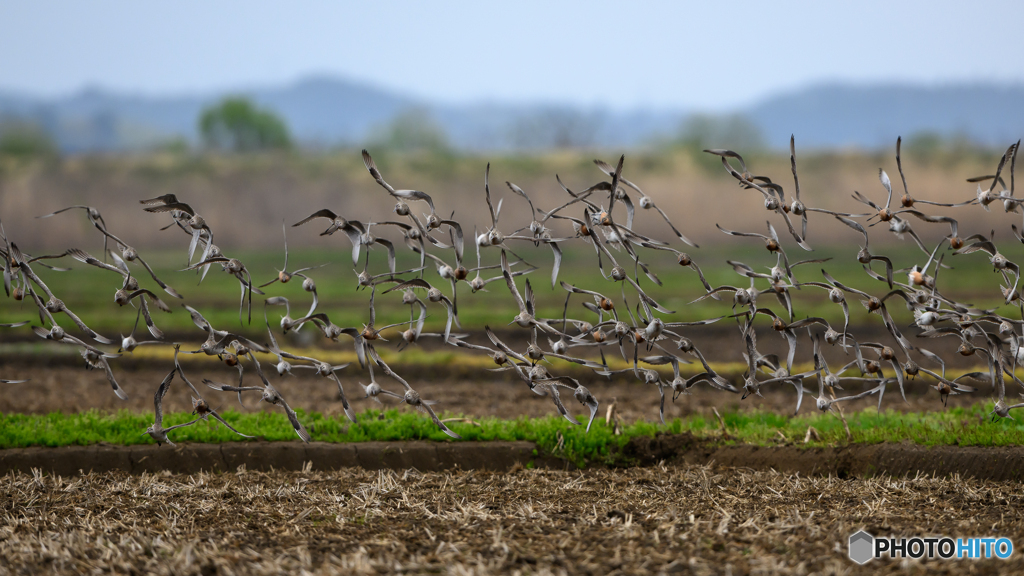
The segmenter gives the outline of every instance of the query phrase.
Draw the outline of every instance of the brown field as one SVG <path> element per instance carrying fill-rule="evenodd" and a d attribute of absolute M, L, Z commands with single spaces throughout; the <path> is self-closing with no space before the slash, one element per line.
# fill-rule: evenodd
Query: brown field
<path fill-rule="evenodd" d="M 119 382 L 130 397 L 126 402 L 115 397 L 103 373 L 68 366 L 7 369 L 8 374 L 31 379 L 27 384 L 6 385 L 8 393 L 0 396 L 0 412 L 35 413 L 62 412 L 71 413 L 94 409 L 113 411 L 121 409 L 143 412 L 153 412 L 153 393 L 171 365 L 166 368 L 150 367 L 118 372 Z M 488 379 L 428 380 L 413 384 L 425 398 L 436 399 L 442 411 L 474 417 L 540 417 L 557 414 L 551 399 L 535 395 L 524 383 L 499 374 Z M 763 398 L 751 397 L 741 401 L 740 395 L 702 387 L 672 403 L 670 390 L 664 413 L 667 420 L 692 414 L 710 414 L 712 406 L 720 411 L 761 409 L 790 414 L 795 407 L 796 395 L 792 387 L 765 389 Z M 601 416 L 609 404 L 615 402 L 616 411 L 626 424 L 640 420 L 657 421 L 660 398 L 657 387 L 641 385 L 631 378 L 619 377 L 609 381 L 596 376 L 585 382 L 601 403 Z M 344 417 L 336 386 L 332 382 L 308 375 L 272 379 L 292 407 Z M 921 379 L 908 387 L 907 403 L 902 402 L 896 389 L 885 394 L 883 408 L 918 412 L 944 409 L 936 392 Z M 341 372 L 344 389 L 357 411 L 380 406 L 365 398 L 359 382 L 366 382 L 365 376 L 346 375 Z M 210 392 L 207 396 L 213 403 L 222 402 L 223 408 L 241 411 L 280 409 L 266 404 L 256 405 L 257 395 L 245 396 L 246 407 L 240 407 L 234 394 Z M 170 411 L 192 411 L 189 395 L 184 386 L 174 389 L 164 400 L 164 409 Z M 228 382 L 238 373 L 219 368 L 207 371 L 185 368 L 191 380 L 199 387 L 203 377 Z M 984 388 L 972 395 L 950 396 L 949 407 L 988 400 L 990 391 Z M 877 398 L 872 397 L 848 403 L 843 410 L 848 411 L 877 406 Z M 814 413 L 814 400 L 805 395 L 801 413 Z M 586 412 L 577 403 L 565 405 L 573 413 Z M 816 386 L 812 380 L 805 387 Z"/>
<path fill-rule="evenodd" d="M 848 535 L 863 527 L 875 535 L 1006 536 L 1019 543 L 1024 535 L 1017 484 L 928 478 L 836 479 L 730 469 L 658 466 L 629 470 L 420 473 L 370 472 L 354 468 L 337 472 L 291 472 L 129 476 L 121 473 L 95 474 L 70 479 L 11 473 L 0 480 L 0 552 L 2 573 L 263 574 L 299 573 L 608 574 L 768 574 L 951 573 L 1002 574 L 1024 570 L 1020 552 L 1007 561 L 873 561 L 859 568 L 845 556 Z"/>

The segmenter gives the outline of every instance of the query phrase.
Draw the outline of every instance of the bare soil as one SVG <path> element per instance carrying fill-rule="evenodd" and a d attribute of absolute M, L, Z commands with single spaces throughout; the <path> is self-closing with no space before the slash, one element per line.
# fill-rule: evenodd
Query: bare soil
<path fill-rule="evenodd" d="M 115 365 L 113 369 L 120 384 L 129 397 L 125 402 L 115 396 L 102 372 L 87 370 L 82 366 L 63 365 L 48 367 L 14 365 L 4 368 L 5 378 L 31 379 L 25 383 L 4 385 L 5 394 L 0 395 L 0 412 L 37 413 L 61 412 L 72 413 L 94 409 L 109 411 L 124 409 L 146 412 L 153 410 L 153 394 L 170 367 L 141 367 L 129 369 Z M 438 402 L 440 410 L 472 417 L 540 417 L 557 413 L 551 399 L 535 395 L 523 382 L 505 373 L 483 372 L 481 380 L 426 378 L 419 381 L 413 375 L 409 380 L 424 397 Z M 665 420 L 695 414 L 710 415 L 712 406 L 720 411 L 761 409 L 791 414 L 796 406 L 796 393 L 792 386 L 764 388 L 762 397 L 752 396 L 742 400 L 740 395 L 699 386 L 672 402 L 670 389 L 666 391 Z M 608 405 L 614 402 L 616 411 L 626 423 L 642 420 L 657 422 L 660 397 L 657 387 L 639 384 L 631 375 L 609 379 L 596 376 L 582 380 L 600 401 L 602 417 Z M 292 407 L 339 416 L 343 414 L 337 387 L 332 381 L 295 371 L 299 375 L 271 379 Z M 944 409 L 936 391 L 920 378 L 907 386 L 907 403 L 902 402 L 897 389 L 886 392 L 882 407 L 905 411 L 934 411 Z M 357 410 L 381 407 L 367 398 L 360 383 L 367 383 L 366 372 L 360 374 L 351 367 L 339 373 L 346 394 Z M 203 389 L 204 395 L 217 407 L 242 411 L 278 409 L 271 406 L 255 404 L 258 398 L 254 393 L 242 398 L 246 406 L 240 406 L 235 395 Z M 237 382 L 238 372 L 230 368 L 206 365 L 185 369 L 191 381 L 202 388 L 202 378 L 226 383 Z M 164 402 L 165 411 L 192 411 L 188 388 L 176 381 Z M 949 407 L 988 400 L 988 390 L 982 389 L 972 395 L 949 396 Z M 848 402 L 845 411 L 877 406 L 877 397 Z M 800 413 L 814 412 L 814 399 L 805 395 Z M 380 376 L 381 385 L 398 391 L 401 385 Z M 573 413 L 583 413 L 586 409 L 571 401 L 566 405 Z M 256 376 L 246 374 L 245 381 L 255 386 Z M 860 389 L 848 385 L 848 390 L 855 392 Z"/>
<path fill-rule="evenodd" d="M 154 391 L 173 364 L 158 365 L 126 355 L 110 363 L 117 379 L 130 398 L 122 402 L 112 392 L 103 372 L 89 371 L 77 355 L 42 358 L 7 354 L 0 358 L 0 376 L 11 379 L 32 379 L 27 384 L 5 385 L 5 394 L 0 395 L 0 412 L 44 413 L 56 411 L 70 413 L 92 409 L 152 411 Z M 393 365 L 425 398 L 438 401 L 441 410 L 473 417 L 537 417 L 555 413 L 551 399 L 538 396 L 510 373 L 460 367 L 456 364 L 427 367 Z M 614 401 L 617 413 L 628 423 L 638 420 L 657 421 L 660 396 L 657 387 L 640 385 L 632 373 L 603 377 L 560 361 L 549 369 L 556 374 L 570 372 L 594 393 L 604 409 Z M 738 395 L 699 385 L 673 403 L 670 390 L 665 403 L 665 419 L 697 414 L 710 414 L 713 406 L 720 411 L 762 409 L 791 414 L 796 407 L 796 392 L 791 386 L 763 388 L 763 398 L 753 396 L 743 400 Z M 281 379 L 266 365 L 270 379 L 293 407 L 341 416 L 342 406 L 335 383 L 299 370 Z M 944 409 L 935 390 L 928 386 L 932 379 L 923 376 L 907 384 L 907 404 L 902 401 L 895 387 L 885 395 L 883 407 L 903 411 L 930 411 Z M 700 345 L 708 357 L 720 362 L 743 362 L 735 327 L 702 327 Z M 225 383 L 237 382 L 238 374 L 235 369 L 182 357 L 187 376 L 199 387 L 204 378 Z M 374 401 L 366 399 L 361 383 L 368 383 L 367 373 L 354 364 L 338 373 L 348 398 L 358 409 L 380 407 Z M 966 370 L 976 366 L 979 358 L 965 358 L 956 353 L 956 339 L 945 338 L 926 341 L 927 347 L 945 359 L 950 369 Z M 266 405 L 254 407 L 257 397 L 250 395 L 245 408 L 238 405 L 235 396 L 211 391 L 207 398 L 216 405 L 220 399 L 224 408 L 274 410 Z M 183 386 L 176 382 L 165 401 L 170 410 L 192 410 L 191 401 Z M 783 339 L 768 332 L 757 340 L 760 352 L 785 356 L 786 345 Z M 983 387 L 973 394 L 949 397 L 949 407 L 988 400 L 991 390 Z M 840 366 L 853 358 L 834 347 L 825 347 L 824 353 L 831 366 Z M 525 349 L 524 331 L 510 331 L 501 335 L 511 346 Z M 857 410 L 878 404 L 876 396 L 847 403 L 843 410 Z M 865 327 L 867 339 L 884 340 L 884 329 Z M 402 388 L 397 382 L 378 374 L 381 385 L 394 391 Z M 798 350 L 796 362 L 810 362 L 810 348 Z M 257 386 L 258 379 L 246 363 L 245 382 Z M 805 396 L 801 412 L 814 411 L 813 399 Z M 851 394 L 863 389 L 852 383 L 846 387 Z M 592 352 L 575 350 L 571 353 L 589 357 Z M 424 344 L 429 350 L 440 347 L 433 342 Z M 817 383 L 812 379 L 804 387 L 815 388 Z M 584 410 L 571 402 L 570 410 Z M 618 354 L 617 348 L 606 353 Z"/>
<path fill-rule="evenodd" d="M 907 479 L 845 479 L 686 466 L 584 471 L 518 470 L 506 473 L 476 472 L 424 473 L 349 469 L 333 472 L 255 472 L 186 475 L 105 473 L 69 478 L 13 473 L 0 478 L 0 552 L 2 573 L 255 574 L 305 573 L 606 574 L 718 574 L 1021 573 L 1024 557 L 1018 550 L 1009 560 L 919 561 L 874 560 L 861 568 L 847 559 L 847 536 L 862 528 L 877 536 L 1005 536 L 1019 544 L 1024 538 L 1019 485 L 1015 483 L 922 477 Z"/>

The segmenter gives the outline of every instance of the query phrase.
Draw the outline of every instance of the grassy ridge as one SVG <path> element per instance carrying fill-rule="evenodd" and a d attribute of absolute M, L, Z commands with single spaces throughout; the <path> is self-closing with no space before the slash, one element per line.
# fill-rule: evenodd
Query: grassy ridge
<path fill-rule="evenodd" d="M 666 426 L 640 422 L 622 427 L 619 435 L 599 417 L 588 434 L 583 426 L 574 426 L 557 417 L 514 419 L 484 418 L 476 424 L 452 422 L 448 425 L 466 440 L 534 441 L 544 453 L 565 457 L 578 464 L 606 462 L 633 437 L 653 436 L 657 433 L 690 433 L 701 439 L 769 445 L 783 440 L 802 443 L 809 426 L 817 430 L 820 440 L 809 441 L 808 446 L 846 444 L 847 438 L 841 422 L 836 416 L 817 414 L 790 418 L 769 412 L 723 414 L 726 432 L 723 437 L 717 419 L 698 416 L 676 419 Z M 991 403 L 938 412 L 918 413 L 878 412 L 872 409 L 846 415 L 854 443 L 869 443 L 909 441 L 924 445 L 962 445 L 995 446 L 1024 444 L 1024 423 L 1008 420 L 990 422 Z M 152 421 L 150 414 L 122 411 L 113 415 L 93 411 L 82 413 L 37 415 L 15 414 L 0 415 L 0 448 L 39 446 L 87 445 L 103 442 L 118 445 L 133 445 L 154 442 L 142 433 Z M 314 441 L 346 442 L 449 439 L 427 418 L 417 413 L 395 410 L 377 411 L 369 410 L 360 414 L 358 424 L 317 413 L 298 412 Z M 229 409 L 222 415 L 235 428 L 266 441 L 298 441 L 283 412 L 239 413 Z M 174 442 L 218 442 L 244 440 L 212 420 L 171 432 Z M 166 415 L 165 426 L 186 422 L 194 416 L 185 412 Z"/>

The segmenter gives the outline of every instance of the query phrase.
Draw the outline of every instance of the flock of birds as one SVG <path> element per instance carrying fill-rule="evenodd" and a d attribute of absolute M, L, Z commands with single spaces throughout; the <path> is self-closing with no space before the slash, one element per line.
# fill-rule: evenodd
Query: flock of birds
<path fill-rule="evenodd" d="M 1018 289 L 1021 269 L 998 251 L 991 235 L 960 236 L 956 219 L 920 212 L 922 206 L 961 208 L 1001 203 L 1006 212 L 1017 212 L 1024 198 L 1014 196 L 1014 164 L 1020 141 L 1007 149 L 993 174 L 967 180 L 978 185 L 976 195 L 961 203 L 945 204 L 912 197 L 906 184 L 897 139 L 896 160 L 904 190 L 897 207 L 889 175 L 879 169 L 885 204 L 855 192 L 852 198 L 870 209 L 862 213 L 845 213 L 805 205 L 801 199 L 794 142 L 790 143 L 794 192 L 788 200 L 781 184 L 751 172 L 740 155 L 730 150 L 710 150 L 742 188 L 760 193 L 770 217 L 765 233 L 720 229 L 724 234 L 760 239 L 777 262 L 766 274 L 738 261 L 727 261 L 750 285 L 711 287 L 694 259 L 671 243 L 695 246 L 641 188 L 623 176 L 624 156 L 613 166 L 595 159 L 604 179 L 575 192 L 558 180 L 566 201 L 548 212 L 538 208 L 523 189 L 507 181 L 508 190 L 528 203 L 532 221 L 508 234 L 499 227 L 502 202 L 493 203 L 487 166 L 483 186 L 491 224 L 482 232 L 473 230 L 477 266 L 466 268 L 463 224 L 440 215 L 431 196 L 421 191 L 396 189 L 386 182 L 368 152 L 361 152 L 368 172 L 395 201 L 396 221 L 372 222 L 355 221 L 323 208 L 292 226 L 327 221 L 323 236 L 340 231 L 350 240 L 353 266 L 364 256 L 357 287 L 370 289 L 368 323 L 361 328 L 338 326 L 319 308 L 314 266 L 290 270 L 286 239 L 284 265 L 272 280 L 257 286 L 244 263 L 223 253 L 214 242 L 214 231 L 196 209 L 170 194 L 140 202 L 145 213 L 170 217 L 162 229 L 177 228 L 189 238 L 187 268 L 204 278 L 214 264 L 238 280 L 241 296 L 239 316 L 252 319 L 252 295 L 265 296 L 263 289 L 297 280 L 313 300 L 301 317 L 292 318 L 289 298 L 271 295 L 263 300 L 269 340 L 262 344 L 214 326 L 195 308 L 182 304 L 206 338 L 198 350 L 184 351 L 175 343 L 174 366 L 156 389 L 154 423 L 144 432 L 160 443 L 170 443 L 168 432 L 212 417 L 243 437 L 222 418 L 178 363 L 179 354 L 209 354 L 238 369 L 238 383 L 203 382 L 209 391 L 260 394 L 261 399 L 282 408 L 302 441 L 311 439 L 298 416 L 267 377 L 256 354 L 272 355 L 279 376 L 304 368 L 335 383 L 348 419 L 357 420 L 336 372 L 348 367 L 289 352 L 280 346 L 267 317 L 267 306 L 283 306 L 279 327 L 284 334 L 311 325 L 335 343 L 342 335 L 353 341 L 360 369 L 369 371 L 366 398 L 389 397 L 425 412 L 445 434 L 457 438 L 414 387 L 382 360 L 376 349 L 385 330 L 400 330 L 399 349 L 429 336 L 450 345 L 489 355 L 499 371 L 511 371 L 538 395 L 549 397 L 565 420 L 581 426 L 561 401 L 567 392 L 589 409 L 588 432 L 598 410 L 598 399 L 574 377 L 552 375 L 545 360 L 553 357 L 591 368 L 596 375 L 611 375 L 604 350 L 612 345 L 631 366 L 623 371 L 660 390 L 662 422 L 667 388 L 675 399 L 700 383 L 749 396 L 775 384 L 796 388 L 798 412 L 805 392 L 815 397 L 818 410 L 831 411 L 836 403 L 878 394 L 879 408 L 886 387 L 896 385 L 903 396 L 906 378 L 927 374 L 942 398 L 978 390 L 966 382 L 991 385 L 997 399 L 993 415 L 1002 418 L 1023 404 L 1006 404 L 1005 377 L 1024 386 L 1014 371 L 1024 359 L 1021 330 L 1024 308 Z M 139 346 L 167 344 L 151 310 L 172 311 L 156 293 L 139 285 L 139 266 L 171 299 L 183 297 L 157 276 L 138 251 L 115 234 L 95 207 L 73 206 L 39 218 L 81 209 L 105 241 L 103 261 L 77 248 L 55 255 L 31 256 L 3 233 L 4 288 L 7 296 L 36 303 L 41 325 L 31 327 L 40 338 L 78 347 L 89 368 L 103 369 L 115 394 L 126 399 L 109 362 Z M 696 300 L 731 298 L 747 365 L 740 388 L 715 372 L 693 340 L 678 333 L 682 327 L 712 324 L 723 317 L 690 322 L 673 322 L 669 311 L 645 292 L 640 282 L 662 283 L 643 258 L 652 251 L 667 251 L 696 274 L 706 293 Z M 98 347 L 117 343 L 91 329 L 48 288 L 35 267 L 67 272 L 49 262 L 67 257 L 118 275 L 115 304 L 138 306 L 136 323 L 116 354 Z M 791 261 L 771 220 L 783 224 L 797 247 L 808 251 L 807 223 L 810 216 L 834 219 L 862 234 L 864 242 L 856 257 L 867 275 L 879 282 L 880 296 L 846 286 L 823 269 L 819 280 L 797 277 L 797 268 L 825 260 Z M 938 280 L 946 243 L 957 254 L 986 253 L 1000 280 L 1004 303 L 1021 307 L 1022 319 L 1012 319 L 950 299 L 940 291 Z M 458 283 L 465 282 L 473 293 L 502 280 L 519 311 L 510 322 L 530 332 L 526 349 L 510 347 L 486 326 L 490 346 L 475 344 L 459 333 Z M 960 341 L 959 354 L 985 358 L 989 370 L 947 380 L 943 358 L 907 340 L 894 322 L 885 304 L 898 296 L 913 314 L 920 338 L 954 337 Z M 538 271 L 512 249 L 526 244 L 543 245 L 554 253 L 550 281 L 567 292 L 562 318 L 539 318 L 529 278 L 520 289 L 515 278 Z M 620 284 L 619 302 L 605 292 L 583 288 L 558 280 L 564 242 L 588 242 L 604 279 Z M 871 251 L 867 226 L 884 223 L 900 240 L 908 236 L 921 250 L 923 264 L 895 271 L 891 259 Z M 791 289 L 819 287 L 844 311 L 844 326 L 835 328 L 822 318 L 794 319 Z M 163 426 L 162 401 L 177 376 L 192 394 L 195 419 L 175 426 Z M 882 320 L 890 344 L 860 341 L 849 332 L 849 297 Z M 763 315 L 789 344 L 786 358 L 758 352 L 754 323 Z M 376 324 L 375 301 L 393 292 L 410 308 L 410 320 L 381 327 Z M 635 206 L 658 213 L 675 238 L 669 243 L 643 234 L 633 227 Z M 396 271 L 396 243 L 375 233 L 392 230 L 419 259 L 419 267 Z M 911 219 L 948 228 L 950 233 L 930 251 L 911 226 Z M 813 347 L 813 370 L 793 374 L 793 358 L 804 333 Z M 822 353 L 822 341 L 852 353 L 853 359 L 842 367 L 830 368 Z M 443 333 L 423 332 L 428 309 L 443 306 L 446 323 Z M 704 371 L 688 378 L 680 377 L 679 363 L 691 363 L 684 355 L 696 357 Z M 387 253 L 387 271 L 370 274 L 370 255 Z M 764 294 L 773 294 L 785 311 L 775 312 L 757 302 Z M 243 384 L 245 359 L 261 381 L 257 386 Z M 572 296 L 582 299 L 583 318 L 567 315 Z M 550 228 L 556 221 L 571 224 L 574 235 L 561 237 Z M 844 383 L 864 386 L 863 392 L 837 397 Z M 601 359 L 575 357 L 570 352 L 595 347 Z M 81 331 L 75 336 L 57 323 L 62 313 Z M 398 393 L 376 380 L 380 373 L 402 387 Z M 142 318 L 153 340 L 135 339 Z M 672 366 L 671 381 L 651 367 Z M 816 378 L 817 394 L 803 385 Z M 1013 225 L 1013 234 L 1024 244 L 1023 232 Z M 1009 162 L 1009 188 L 1001 174 Z M 430 209 L 417 215 L 409 204 Z M 492 264 L 483 265 L 483 254 L 493 255 Z M 425 275 L 434 266 L 439 280 Z M 25 326 L 28 320 L 1 326 Z"/>

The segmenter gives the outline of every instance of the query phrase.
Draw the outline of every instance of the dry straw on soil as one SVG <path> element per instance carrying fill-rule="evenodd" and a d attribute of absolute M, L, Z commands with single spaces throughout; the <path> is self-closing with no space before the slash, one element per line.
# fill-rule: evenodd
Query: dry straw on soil
<path fill-rule="evenodd" d="M 0 573 L 51 573 L 255 574 L 428 572 L 565 574 L 654 573 L 932 573 L 1007 573 L 1024 571 L 1022 556 L 1016 553 L 1010 560 L 923 562 L 874 561 L 860 569 L 846 558 L 846 537 L 863 526 L 876 535 L 1005 536 L 1022 543 L 1021 497 L 1016 484 L 928 478 L 852 480 L 694 467 L 660 467 L 614 471 L 564 472 L 521 470 L 506 474 L 470 472 L 428 474 L 367 471 L 203 474 L 188 476 L 103 474 L 66 479 L 24 474 L 0 478 L 3 519 L 0 529 Z"/>

